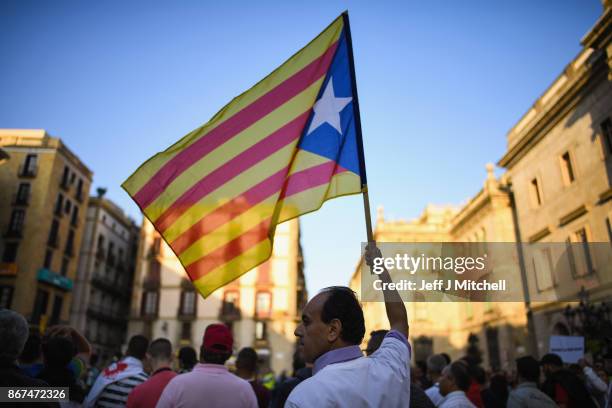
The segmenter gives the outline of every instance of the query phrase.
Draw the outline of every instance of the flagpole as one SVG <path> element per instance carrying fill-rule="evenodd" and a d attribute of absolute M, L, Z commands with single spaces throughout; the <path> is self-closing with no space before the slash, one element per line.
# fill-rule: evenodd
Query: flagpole
<path fill-rule="evenodd" d="M 357 144 L 358 150 L 360 170 L 361 183 L 364 206 L 365 217 L 367 237 L 368 243 L 374 243 L 374 239 L 371 219 L 369 199 L 367 181 L 363 143 L 359 103 L 356 81 L 353 53 L 352 40 L 349 20 L 348 11 L 344 11 L 342 15 L 345 28 L 347 44 L 349 63 L 351 75 L 351 83 L 353 94 L 353 111 L 355 120 Z"/>

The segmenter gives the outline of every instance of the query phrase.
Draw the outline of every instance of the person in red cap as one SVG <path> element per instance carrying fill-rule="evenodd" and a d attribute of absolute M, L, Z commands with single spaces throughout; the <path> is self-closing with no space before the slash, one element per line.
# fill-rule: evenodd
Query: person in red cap
<path fill-rule="evenodd" d="M 220 324 L 212 324 L 207 327 L 204 334 L 203 343 L 200 349 L 200 361 L 191 372 L 178 375 L 171 380 L 164 390 L 157 404 L 157 408 L 186 408 L 206 406 L 206 407 L 257 408 L 257 400 L 250 383 L 230 373 L 225 363 L 232 354 L 233 338 L 231 333 L 227 326 Z"/>

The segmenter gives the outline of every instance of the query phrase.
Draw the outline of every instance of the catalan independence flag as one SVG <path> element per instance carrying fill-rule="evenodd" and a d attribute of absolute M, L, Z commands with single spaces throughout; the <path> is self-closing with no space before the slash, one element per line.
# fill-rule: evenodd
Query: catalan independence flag
<path fill-rule="evenodd" d="M 164 151 L 153 156 L 136 170 L 122 185 L 177 255 L 194 285 L 204 297 L 270 258 L 276 225 L 292 218 L 319 209 L 326 200 L 344 195 L 360 193 L 366 184 L 348 17 L 345 12 L 311 42 L 268 76 L 225 106 L 207 123 L 187 135 Z"/>

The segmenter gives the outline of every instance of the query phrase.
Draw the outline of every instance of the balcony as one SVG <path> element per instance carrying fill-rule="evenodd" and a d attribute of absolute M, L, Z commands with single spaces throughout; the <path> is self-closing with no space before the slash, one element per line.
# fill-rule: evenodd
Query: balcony
<path fill-rule="evenodd" d="M 60 188 L 64 190 L 64 191 L 68 191 L 70 187 L 70 185 L 68 177 L 62 177 L 62 179 L 60 183 Z"/>
<path fill-rule="evenodd" d="M 16 263 L 12 262 L 0 262 L 0 276 L 15 276 L 17 275 L 18 267 Z"/>
<path fill-rule="evenodd" d="M 109 253 L 106 260 L 107 261 L 107 265 L 111 267 L 114 267 L 116 263 L 116 259 L 114 254 L 113 253 Z"/>
<path fill-rule="evenodd" d="M 240 308 L 236 306 L 233 302 L 223 301 L 219 316 L 219 320 L 226 322 L 236 321 L 241 319 L 241 312 Z"/>
<path fill-rule="evenodd" d="M 99 273 L 95 273 L 91 280 L 91 285 L 106 292 L 118 296 L 118 297 L 129 298 L 131 294 L 130 293 L 129 286 L 125 285 L 121 285 L 117 279 L 112 279 L 103 275 Z"/>
<path fill-rule="evenodd" d="M 96 319 L 101 320 L 108 322 L 116 322 L 121 317 L 116 313 L 114 313 L 111 307 L 98 305 L 92 305 L 90 304 L 87 310 L 87 315 Z"/>
<path fill-rule="evenodd" d="M 14 193 L 12 202 L 14 206 L 26 206 L 29 204 L 30 200 L 30 192 L 26 192 L 28 193 Z"/>
<path fill-rule="evenodd" d="M 59 245 L 59 238 L 58 234 L 53 235 L 50 235 L 47 243 L 49 247 L 56 249 L 58 249 Z"/>
<path fill-rule="evenodd" d="M 13 227 L 9 226 L 8 230 L 6 231 L 5 236 L 7 238 L 22 238 L 23 236 L 23 228 L 21 227 Z"/>
<path fill-rule="evenodd" d="M 18 172 L 19 177 L 24 177 L 31 178 L 36 177 L 37 173 L 37 168 L 36 166 L 32 166 L 30 165 L 26 167 L 23 163 L 19 168 L 19 174 Z"/>

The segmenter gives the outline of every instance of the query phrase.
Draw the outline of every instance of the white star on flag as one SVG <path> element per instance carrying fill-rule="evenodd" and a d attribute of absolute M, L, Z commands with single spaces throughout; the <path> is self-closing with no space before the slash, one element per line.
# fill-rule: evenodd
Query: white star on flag
<path fill-rule="evenodd" d="M 309 134 L 321 125 L 326 122 L 330 124 L 334 128 L 342 135 L 340 120 L 340 113 L 347 104 L 351 102 L 352 98 L 350 97 L 335 97 L 333 85 L 333 78 L 330 77 L 330 79 L 321 97 L 315 104 L 313 108 L 314 114 L 307 134 Z"/>

